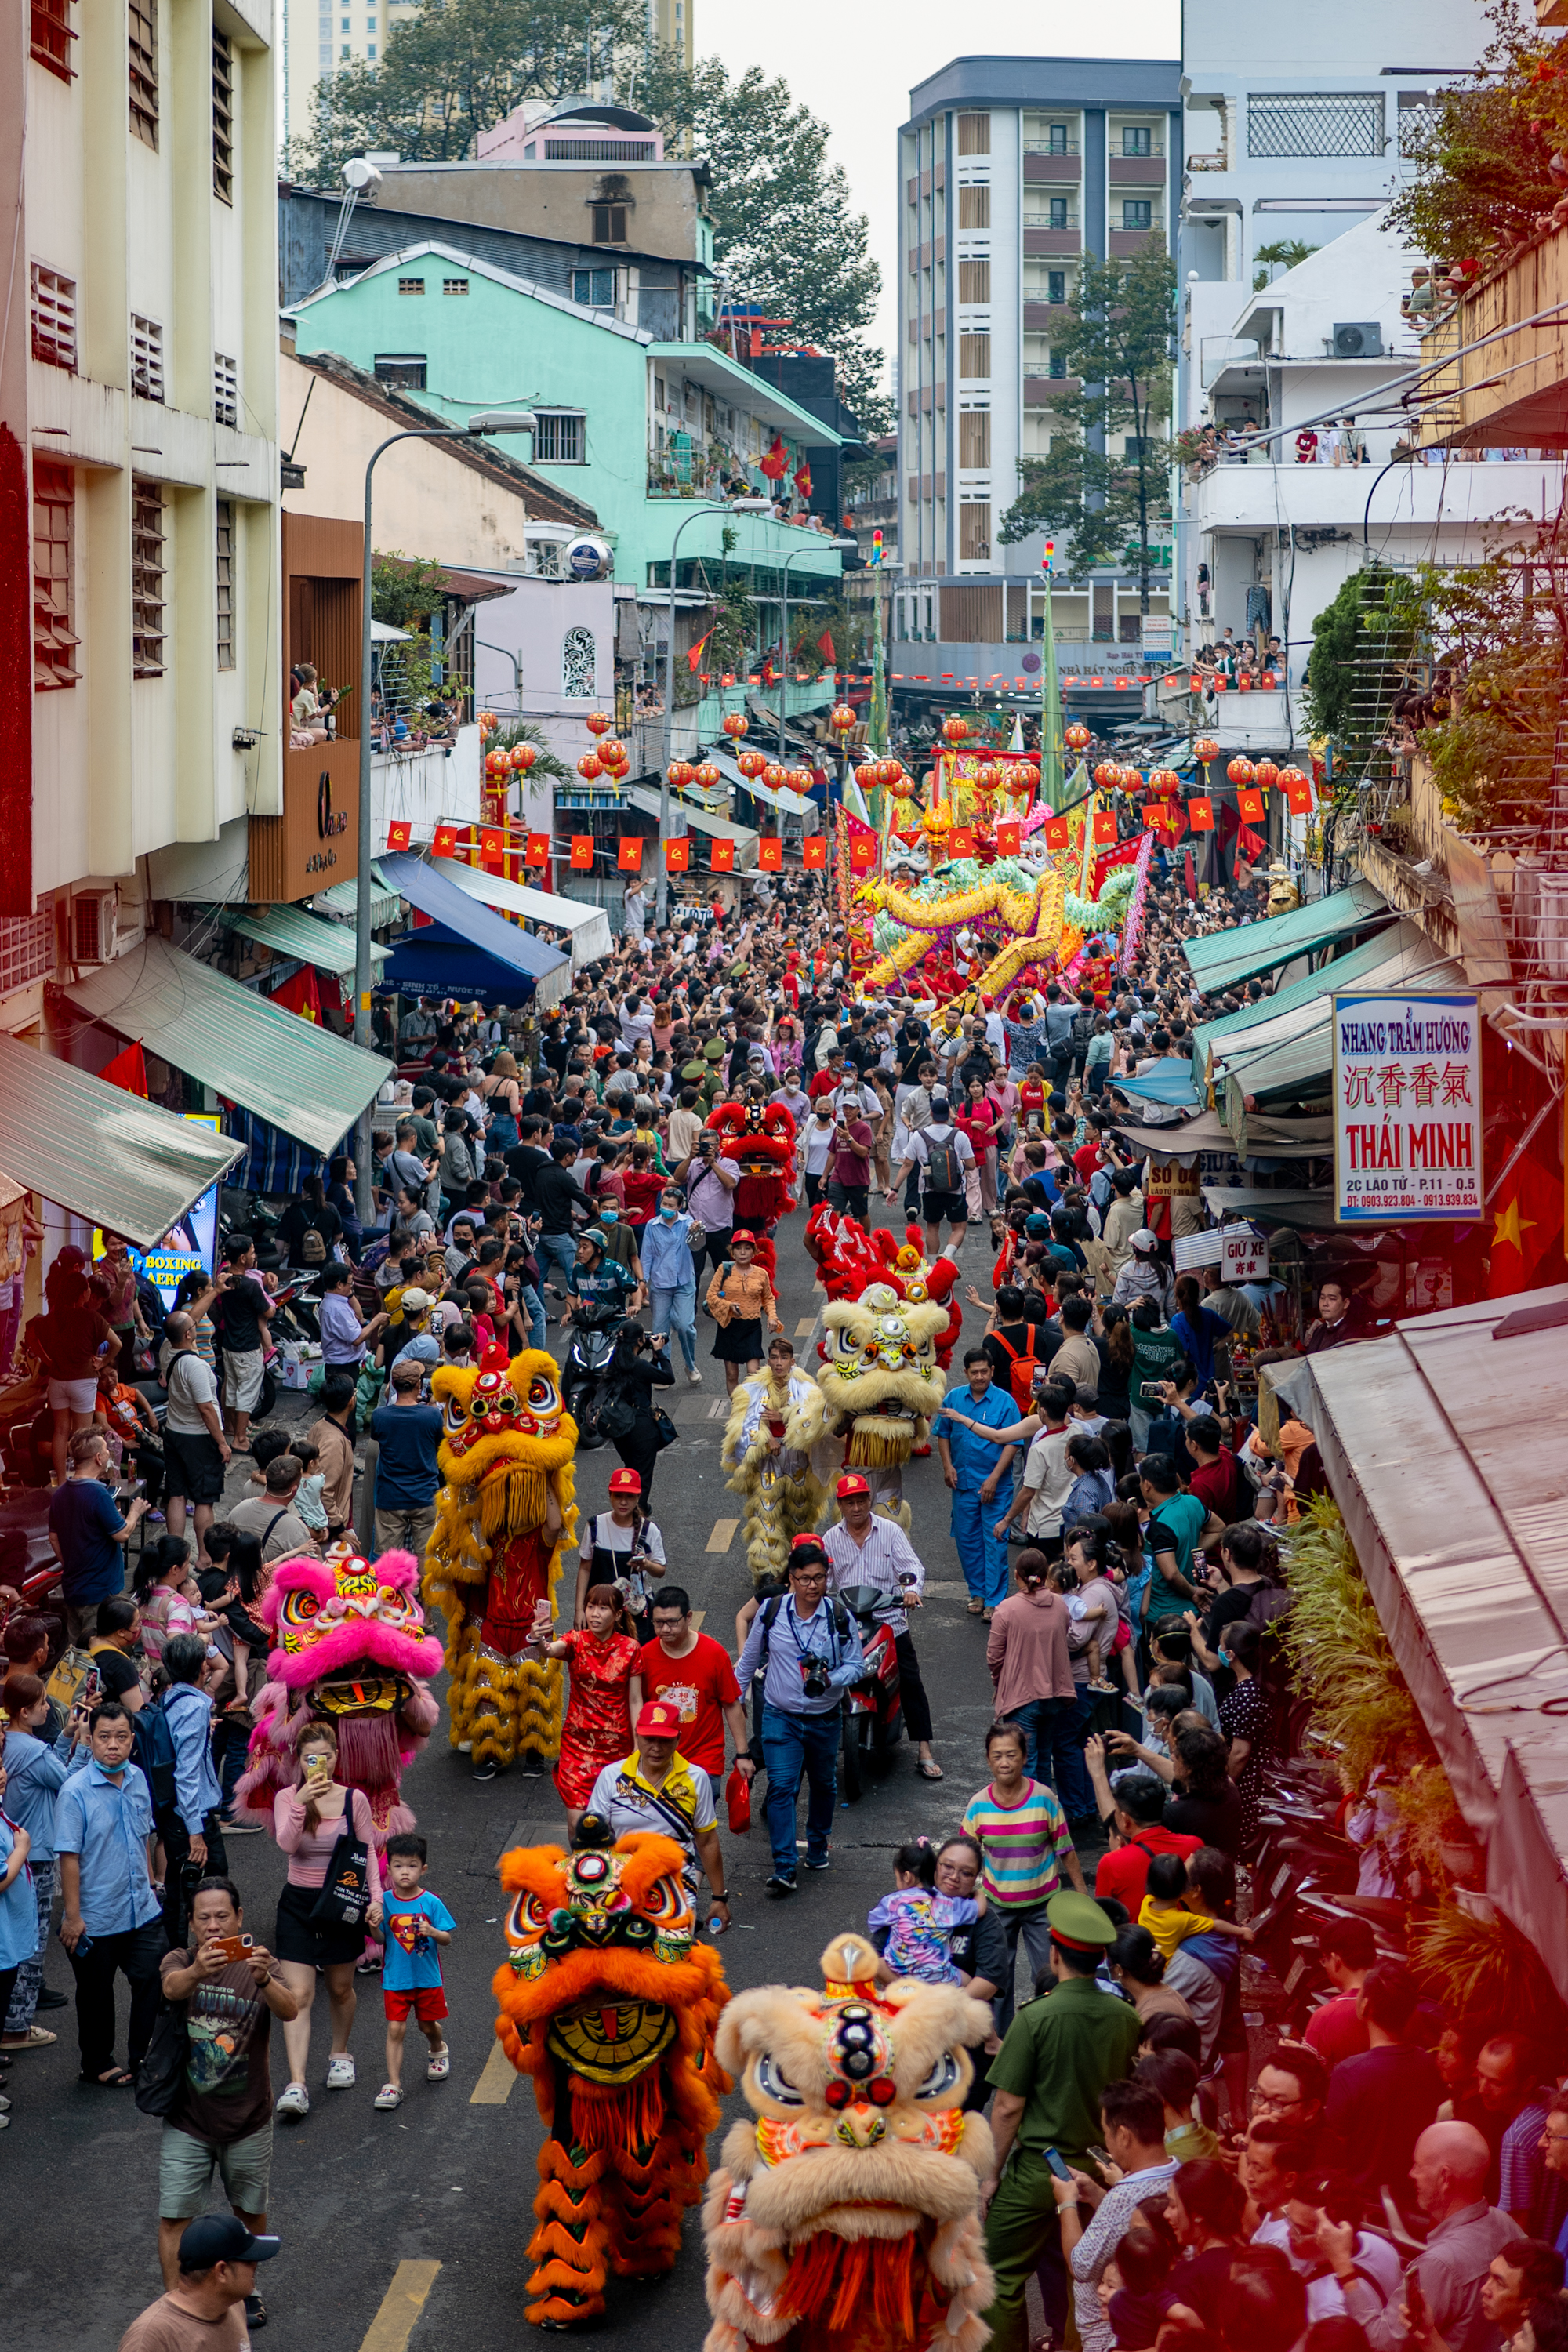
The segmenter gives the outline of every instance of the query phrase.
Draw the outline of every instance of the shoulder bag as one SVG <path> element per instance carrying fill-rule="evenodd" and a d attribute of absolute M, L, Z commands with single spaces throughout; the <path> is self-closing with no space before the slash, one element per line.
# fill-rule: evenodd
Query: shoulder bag
<path fill-rule="evenodd" d="M 346 1799 L 342 1828 L 321 1892 L 309 1915 L 312 1925 L 324 1928 L 338 1927 L 363 1928 L 373 1897 L 370 1881 L 370 1859 L 366 1845 L 354 1834 L 352 1815 L 353 1793 Z"/>

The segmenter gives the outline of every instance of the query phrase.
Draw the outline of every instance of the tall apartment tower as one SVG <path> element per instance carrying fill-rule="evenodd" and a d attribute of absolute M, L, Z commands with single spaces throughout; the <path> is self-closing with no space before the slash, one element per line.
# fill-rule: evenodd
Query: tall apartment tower
<path fill-rule="evenodd" d="M 1130 255 L 1154 234 L 1169 239 L 1181 193 L 1181 70 L 1176 61 L 981 57 L 957 58 L 911 92 L 910 120 L 900 132 L 900 541 L 904 579 L 897 607 L 899 634 L 942 644 L 999 646 L 1031 635 L 1030 579 L 1038 577 L 1041 540 L 1002 546 L 997 526 L 1020 490 L 1019 460 L 1048 452 L 1052 432 L 1051 378 L 1064 370 L 1053 345 L 1081 257 Z M 1055 598 L 1057 633 L 1068 640 L 1138 638 L 1137 596 L 1127 579 L 1109 569 L 1082 591 Z"/>

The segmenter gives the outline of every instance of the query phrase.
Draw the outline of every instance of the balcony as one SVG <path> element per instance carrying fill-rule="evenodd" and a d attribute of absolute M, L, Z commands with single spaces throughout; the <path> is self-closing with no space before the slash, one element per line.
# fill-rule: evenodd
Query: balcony
<path fill-rule="evenodd" d="M 1112 154 L 1109 160 L 1109 178 L 1110 188 L 1139 186 L 1162 186 L 1166 174 L 1166 161 L 1163 155 L 1130 156 Z"/>
<path fill-rule="evenodd" d="M 1422 367 L 1439 370 L 1425 386 L 1419 412 L 1422 446 L 1465 448 L 1513 446 L 1562 448 L 1568 446 L 1568 380 L 1565 376 L 1560 312 L 1568 301 L 1568 230 L 1549 231 L 1484 278 L 1421 340 Z M 1548 316 L 1534 327 L 1521 323 L 1545 312 Z"/>
<path fill-rule="evenodd" d="M 1163 236 L 1163 223 L 1158 223 L 1145 230 L 1110 229 L 1107 235 L 1110 258 L 1133 258 L 1148 245 L 1152 238 Z"/>
<path fill-rule="evenodd" d="M 1053 404 L 1054 400 L 1079 389 L 1081 382 L 1075 376 L 1055 376 L 1026 373 L 1024 378 L 1023 404 L 1026 409 L 1048 410 Z"/>
<path fill-rule="evenodd" d="M 1026 144 L 1023 159 L 1023 179 L 1025 184 L 1079 184 L 1081 180 L 1081 156 L 1076 152 L 1043 152 L 1030 149 Z"/>
<path fill-rule="evenodd" d="M 1189 488 L 1189 514 L 1199 530 L 1250 533 L 1276 530 L 1280 513 L 1287 512 L 1298 533 L 1338 529 L 1360 541 L 1366 527 L 1374 540 L 1389 531 L 1430 534 L 1440 523 L 1456 533 L 1468 524 L 1483 525 L 1505 509 L 1523 508 L 1533 513 L 1555 512 L 1563 477 L 1560 460 L 1529 461 L 1501 467 L 1462 460 L 1448 467 L 1416 465 L 1391 469 L 1379 482 L 1377 467 L 1220 463 Z"/>
<path fill-rule="evenodd" d="M 1057 228 L 1026 224 L 1023 229 L 1023 251 L 1026 257 L 1077 257 L 1080 252 L 1081 241 L 1079 227 Z"/>
<path fill-rule="evenodd" d="M 1023 306 L 1023 324 L 1026 331 L 1040 331 L 1047 333 L 1066 322 L 1070 314 L 1067 304 L 1026 299 Z"/>

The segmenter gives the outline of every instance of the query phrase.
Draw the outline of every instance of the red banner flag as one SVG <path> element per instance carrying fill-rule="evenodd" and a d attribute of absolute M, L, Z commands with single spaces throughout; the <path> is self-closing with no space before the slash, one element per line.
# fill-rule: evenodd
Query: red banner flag
<path fill-rule="evenodd" d="M 1145 829 L 1166 834 L 1171 828 L 1170 812 L 1163 803 L 1144 803 L 1141 810 L 1142 824 Z"/>
<path fill-rule="evenodd" d="M 1310 787 L 1306 779 L 1298 782 L 1292 781 L 1284 786 L 1288 803 L 1293 814 L 1305 815 L 1310 813 L 1312 803 Z"/>
<path fill-rule="evenodd" d="M 438 856 L 450 857 L 456 854 L 458 829 L 456 825 L 443 824 L 436 827 L 433 844 L 434 854 Z"/>
<path fill-rule="evenodd" d="M 618 871 L 640 873 L 644 842 L 640 836 L 621 836 L 618 840 Z"/>
<path fill-rule="evenodd" d="M 481 856 L 484 861 L 499 860 L 502 856 L 505 847 L 505 835 L 500 828 L 485 828 L 480 832 L 479 844 Z"/>
<path fill-rule="evenodd" d="M 1212 832 L 1215 826 L 1212 799 L 1200 796 L 1188 799 L 1185 803 L 1188 823 L 1194 832 Z"/>
<path fill-rule="evenodd" d="M 387 851 L 406 851 L 411 847 L 412 824 L 410 820 L 395 820 L 388 823 Z"/>
<path fill-rule="evenodd" d="M 1114 845 L 1117 839 L 1117 818 L 1114 811 L 1098 811 L 1092 816 L 1092 841 L 1095 845 Z"/>
<path fill-rule="evenodd" d="M 1239 816 L 1249 823 L 1258 823 L 1264 821 L 1265 812 L 1262 792 L 1255 788 L 1244 788 L 1237 791 L 1237 809 Z"/>
<path fill-rule="evenodd" d="M 132 1042 L 109 1062 L 99 1074 L 101 1079 L 143 1099 L 148 1097 L 148 1084 L 142 1046 L 140 1042 Z"/>
<path fill-rule="evenodd" d="M 877 845 L 874 836 L 859 832 L 851 838 L 849 845 L 851 869 L 858 874 L 871 871 L 876 864 Z"/>
<path fill-rule="evenodd" d="M 710 843 L 710 871 L 721 873 L 730 873 L 734 870 L 735 856 L 735 845 L 733 840 L 729 838 L 716 838 Z"/>
<path fill-rule="evenodd" d="M 317 972 L 315 967 L 306 964 L 273 994 L 271 1002 L 317 1024 L 321 1022 L 321 1011 Z"/>
<path fill-rule="evenodd" d="M 579 835 L 571 836 L 570 866 L 574 869 L 592 869 L 595 862 L 595 839 L 593 835 Z"/>
<path fill-rule="evenodd" d="M 1013 856 L 1017 855 L 1021 845 L 1021 829 L 1019 821 L 1016 819 L 999 821 L 995 828 L 998 854 L 1004 856 Z"/>
<path fill-rule="evenodd" d="M 950 838 L 950 855 L 953 859 L 973 858 L 975 853 L 975 838 L 973 829 L 968 826 L 960 826 L 953 829 Z"/>
<path fill-rule="evenodd" d="M 1043 829 L 1044 839 L 1047 847 L 1053 850 L 1063 848 L 1069 844 L 1070 829 L 1068 818 L 1064 816 L 1047 818 Z"/>
<path fill-rule="evenodd" d="M 759 841 L 758 853 L 758 866 L 760 870 L 766 872 L 782 872 L 783 856 L 783 840 L 776 836 L 764 836 Z"/>
<path fill-rule="evenodd" d="M 531 832 L 528 835 L 525 854 L 525 863 L 531 867 L 544 867 L 549 864 L 552 845 L 551 837 L 548 834 Z"/>
<path fill-rule="evenodd" d="M 673 873 L 689 871 L 691 838 L 688 835 L 668 839 L 664 845 L 665 862 L 667 872 Z"/>
<path fill-rule="evenodd" d="M 827 843 L 826 835 L 817 834 L 806 836 L 803 843 L 803 861 L 806 869 L 823 869 L 826 866 Z"/>

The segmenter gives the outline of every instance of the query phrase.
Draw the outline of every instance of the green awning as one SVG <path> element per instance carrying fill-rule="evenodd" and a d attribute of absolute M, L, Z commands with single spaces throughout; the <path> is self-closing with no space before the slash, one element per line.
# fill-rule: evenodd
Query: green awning
<path fill-rule="evenodd" d="M 1382 893 L 1370 883 L 1359 877 L 1342 890 L 1302 905 L 1289 913 L 1183 942 L 1196 986 L 1207 994 L 1267 971 L 1369 926 L 1391 912 Z"/>
<path fill-rule="evenodd" d="M 220 925 L 269 948 L 279 957 L 307 963 L 340 978 L 352 976 L 355 967 L 355 937 L 352 928 L 314 916 L 295 904 L 279 904 L 258 908 L 223 909 L 219 915 Z M 373 970 L 386 962 L 389 950 L 373 942 L 371 949 Z"/>
<path fill-rule="evenodd" d="M 153 1249 L 176 1222 L 242 1156 L 245 1146 L 0 1033 L 0 1166 L 13 1181 L 75 1213 L 90 1224 L 121 1234 L 140 1248 Z"/>
<path fill-rule="evenodd" d="M 401 897 L 387 883 L 379 865 L 373 863 L 372 875 L 374 885 L 371 904 L 371 920 L 373 931 L 401 923 L 403 919 Z M 320 912 L 343 917 L 352 924 L 356 914 L 357 882 L 351 880 L 334 885 L 316 894 L 310 904 Z"/>
<path fill-rule="evenodd" d="M 62 993 L 79 1011 L 143 1046 L 321 1155 L 331 1152 L 394 1070 L 391 1064 L 259 996 L 154 935 L 139 948 L 63 985 Z"/>
<path fill-rule="evenodd" d="M 1339 977 L 1342 967 L 1336 964 L 1321 976 L 1326 985 L 1308 1002 L 1248 1031 L 1215 1058 L 1215 1087 L 1219 1098 L 1223 1072 L 1226 1125 L 1236 1132 L 1230 1097 L 1253 1097 L 1262 1107 L 1328 1094 L 1332 1066 L 1331 1004 L 1333 989 L 1347 983 Z M 1400 934 L 1415 934 L 1359 973 L 1353 985 L 1375 992 L 1436 991 L 1465 986 L 1462 966 L 1443 958 L 1413 925 L 1395 926 Z"/>
<path fill-rule="evenodd" d="M 1232 1187 L 1216 1184 L 1201 1188 L 1205 1204 L 1215 1217 L 1237 1214 L 1266 1226 L 1283 1226 L 1304 1231 L 1328 1231 L 1336 1230 L 1335 1194 L 1331 1186 L 1317 1191 Z M 1370 1229 L 1358 1223 L 1358 1233 Z"/>
<path fill-rule="evenodd" d="M 751 870 L 756 864 L 759 835 L 755 830 L 698 810 L 671 794 L 670 806 L 672 818 L 679 813 L 688 829 L 719 839 L 727 839 L 735 843 L 735 871 Z M 660 794 L 635 785 L 628 790 L 627 798 L 641 812 L 658 818 L 660 814 Z"/>
<path fill-rule="evenodd" d="M 1238 1011 L 1199 1025 L 1193 1033 L 1192 1075 L 1201 1097 L 1209 1081 L 1211 1050 L 1216 1066 L 1262 1025 L 1311 1005 L 1331 990 L 1359 984 L 1364 976 L 1389 964 L 1394 958 L 1420 955 L 1426 948 L 1426 937 L 1415 924 L 1406 920 L 1383 930 L 1309 975 Z"/>

